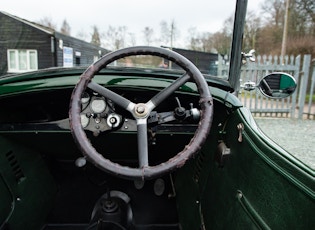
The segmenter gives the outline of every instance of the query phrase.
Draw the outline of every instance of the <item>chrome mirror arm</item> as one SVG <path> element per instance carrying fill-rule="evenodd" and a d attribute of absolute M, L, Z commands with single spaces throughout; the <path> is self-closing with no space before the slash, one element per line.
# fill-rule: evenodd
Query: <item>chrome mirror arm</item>
<path fill-rule="evenodd" d="M 244 85 L 241 85 L 240 88 L 244 90 L 249 91 L 255 90 L 258 86 L 255 82 L 249 81 L 245 82 Z"/>
<path fill-rule="evenodd" d="M 247 53 L 243 52 L 241 52 L 242 56 L 242 64 L 246 64 L 247 63 L 247 59 L 248 59 L 252 62 L 255 62 L 256 60 L 255 56 L 254 55 L 255 51 L 256 50 L 252 49 Z"/>

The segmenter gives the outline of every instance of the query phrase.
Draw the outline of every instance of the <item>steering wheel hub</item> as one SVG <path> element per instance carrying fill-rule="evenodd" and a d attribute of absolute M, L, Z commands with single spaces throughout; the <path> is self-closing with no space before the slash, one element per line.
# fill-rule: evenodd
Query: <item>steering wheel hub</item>
<path fill-rule="evenodd" d="M 140 103 L 138 104 L 136 104 L 135 107 L 134 112 L 135 110 L 135 115 L 142 118 L 147 116 L 149 112 L 148 107 L 147 108 L 146 104 Z"/>

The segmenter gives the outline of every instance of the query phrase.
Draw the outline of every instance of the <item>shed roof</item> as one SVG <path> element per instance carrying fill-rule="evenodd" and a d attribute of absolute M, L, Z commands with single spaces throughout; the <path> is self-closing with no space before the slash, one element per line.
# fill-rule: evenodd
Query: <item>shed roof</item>
<path fill-rule="evenodd" d="M 8 13 L 3 11 L 0 11 L 0 13 L 1 13 L 5 15 L 21 22 L 31 26 L 44 32 L 48 34 L 54 34 L 55 32 L 55 30 L 46 26 L 33 22 L 27 20 Z"/>

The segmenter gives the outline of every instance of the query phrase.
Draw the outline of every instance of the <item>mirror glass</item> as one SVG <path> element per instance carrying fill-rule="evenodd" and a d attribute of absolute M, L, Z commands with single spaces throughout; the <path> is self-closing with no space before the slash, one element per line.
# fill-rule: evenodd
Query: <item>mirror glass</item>
<path fill-rule="evenodd" d="M 262 94 L 267 97 L 276 99 L 279 98 L 284 98 L 289 96 L 293 94 L 295 90 L 297 85 L 295 80 L 294 77 L 286 73 L 278 72 L 277 72 L 269 74 L 262 79 L 261 80 L 258 86 Z"/>

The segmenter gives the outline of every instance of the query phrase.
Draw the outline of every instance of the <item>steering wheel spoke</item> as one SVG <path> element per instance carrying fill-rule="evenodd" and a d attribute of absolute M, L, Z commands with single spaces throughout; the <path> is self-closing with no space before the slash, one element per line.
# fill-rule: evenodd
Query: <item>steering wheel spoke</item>
<path fill-rule="evenodd" d="M 167 98 L 175 91 L 180 87 L 186 83 L 190 78 L 190 77 L 186 72 L 184 75 L 177 79 L 170 85 L 161 91 L 157 94 L 150 100 L 155 106 L 155 107 L 157 106 L 163 101 Z"/>
<path fill-rule="evenodd" d="M 111 100 L 118 105 L 123 108 L 131 112 L 133 111 L 135 104 L 129 100 L 110 90 L 92 81 L 88 84 L 88 88 L 89 88 L 105 97 L 106 98 Z"/>
<path fill-rule="evenodd" d="M 148 155 L 148 146 L 147 127 L 147 119 L 143 118 L 139 119 L 137 119 L 137 131 L 138 149 L 139 167 L 139 168 L 143 168 L 149 166 Z"/>

